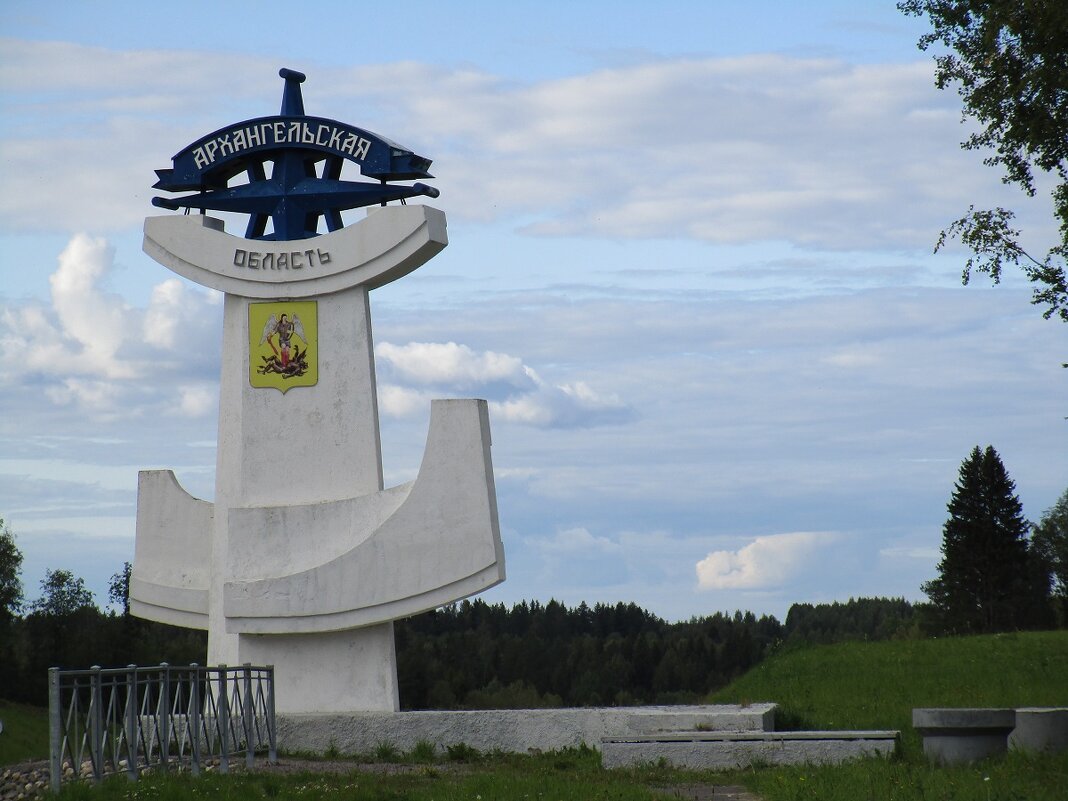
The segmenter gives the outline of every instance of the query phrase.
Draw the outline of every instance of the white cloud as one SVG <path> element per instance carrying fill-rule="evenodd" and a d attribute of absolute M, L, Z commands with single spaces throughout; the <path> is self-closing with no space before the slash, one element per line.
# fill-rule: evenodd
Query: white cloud
<path fill-rule="evenodd" d="M 175 410 L 177 414 L 186 417 L 193 418 L 205 416 L 215 412 L 218 398 L 217 388 L 213 385 L 179 386 L 178 395 L 178 402 Z"/>
<path fill-rule="evenodd" d="M 747 57 L 668 59 L 523 84 L 466 67 L 449 69 L 410 62 L 320 69 L 305 92 L 317 98 L 309 113 L 348 119 L 352 108 L 365 109 L 357 124 L 388 132 L 433 158 L 444 205 L 455 220 L 522 220 L 528 234 L 622 238 L 670 237 L 722 243 L 776 240 L 832 249 L 928 246 L 938 221 L 953 219 L 976 196 L 1021 199 L 972 153 L 962 152 L 957 98 L 934 87 L 930 62 L 858 66 L 835 60 L 752 54 Z M 8 41 L 0 70 L 19 124 L 0 135 L 0 157 L 8 190 L 0 199 L 0 227 L 19 230 L 50 228 L 105 230 L 137 223 L 148 209 L 153 169 L 167 166 L 166 156 L 222 124 L 275 108 L 280 87 L 273 68 L 259 57 L 174 51 L 115 51 L 69 44 Z M 39 103 L 39 96 L 75 94 L 79 103 Z"/>
<path fill-rule="evenodd" d="M 379 383 L 377 389 L 377 397 L 380 412 L 384 415 L 399 418 L 414 416 L 427 411 L 434 394 L 424 391 L 420 391 L 391 384 Z"/>
<path fill-rule="evenodd" d="M 115 404 L 119 397 L 119 388 L 111 382 L 73 378 L 66 378 L 57 386 L 49 387 L 46 391 L 47 397 L 57 404 L 63 406 L 73 404 L 93 412 L 103 413 L 111 416 L 120 413 Z"/>
<path fill-rule="evenodd" d="M 180 314 L 187 302 L 184 285 L 178 279 L 169 279 L 153 287 L 150 302 L 144 318 L 144 336 L 146 341 L 163 348 L 174 347 L 176 335 L 178 331 Z"/>
<path fill-rule="evenodd" d="M 583 552 L 588 553 L 599 552 L 603 553 L 620 551 L 620 545 L 607 537 L 593 535 L 586 527 L 573 527 L 571 528 L 557 529 L 552 538 L 545 539 L 536 539 L 532 538 L 528 540 L 534 547 L 547 552 L 573 554 Z"/>
<path fill-rule="evenodd" d="M 6 352 L 20 354 L 19 368 L 66 375 L 90 375 L 98 378 L 119 379 L 131 378 L 139 372 L 134 365 L 120 357 L 119 351 L 129 333 L 129 310 L 119 296 L 101 291 L 100 286 L 112 266 L 114 251 L 105 240 L 77 233 L 58 257 L 58 268 L 50 277 L 51 309 L 47 311 L 35 306 L 5 312 L 3 320 L 6 331 L 0 334 L 0 343 Z"/>
<path fill-rule="evenodd" d="M 711 552 L 695 566 L 699 585 L 703 589 L 766 589 L 784 583 L 805 566 L 805 562 L 818 549 L 834 541 L 838 536 L 828 532 L 794 532 L 756 537 L 752 542 L 736 551 L 719 550 Z"/>
<path fill-rule="evenodd" d="M 102 375 L 109 378 L 130 378 L 136 373 L 132 366 L 119 360 L 117 355 L 126 333 L 127 318 L 125 305 L 119 297 L 101 292 L 98 285 L 114 260 L 114 249 L 103 239 L 79 234 L 72 238 L 59 257 L 59 267 L 50 279 L 53 306 L 64 334 L 82 347 L 77 356 L 82 371 Z"/>
<path fill-rule="evenodd" d="M 395 417 L 413 416 L 425 410 L 432 398 L 467 392 L 476 392 L 490 399 L 491 414 L 495 419 L 543 428 L 583 427 L 622 422 L 632 419 L 634 411 L 615 394 L 600 393 L 582 380 L 554 385 L 545 381 L 518 357 L 494 351 L 477 352 L 467 345 L 454 343 L 413 342 L 403 346 L 384 342 L 375 347 L 378 363 L 385 380 L 380 382 L 378 392 L 380 408 L 383 414 Z M 402 382 L 414 383 L 418 388 L 406 387 Z"/>
<path fill-rule="evenodd" d="M 154 286 L 147 308 L 132 307 L 119 295 L 105 290 L 114 266 L 114 250 L 107 240 L 76 233 L 59 255 L 57 266 L 49 278 L 50 304 L 9 305 L 0 316 L 0 350 L 12 357 L 0 361 L 0 376 L 9 387 L 21 386 L 32 392 L 39 391 L 56 406 L 74 406 L 98 417 L 134 415 L 156 403 L 183 416 L 205 415 L 206 396 L 215 392 L 202 383 L 187 385 L 175 398 L 168 394 L 174 372 L 187 379 L 201 372 L 215 378 L 218 344 L 209 349 L 206 341 L 218 342 L 216 294 L 187 289 L 175 278 Z"/>
<path fill-rule="evenodd" d="M 556 427 L 560 428 L 583 427 L 626 422 L 634 418 L 634 411 L 615 394 L 600 394 L 583 381 L 553 385 L 545 383 L 531 369 L 530 374 L 535 380 L 537 387 L 535 391 L 503 400 L 491 402 L 490 406 L 493 414 L 503 420 L 540 427 Z"/>
<path fill-rule="evenodd" d="M 389 363 L 401 378 L 417 384 L 446 384 L 456 386 L 466 386 L 501 381 L 520 387 L 530 387 L 532 378 L 518 357 L 491 351 L 475 353 L 467 345 L 452 343 L 412 342 L 400 346 L 384 341 L 375 347 L 377 358 Z"/>

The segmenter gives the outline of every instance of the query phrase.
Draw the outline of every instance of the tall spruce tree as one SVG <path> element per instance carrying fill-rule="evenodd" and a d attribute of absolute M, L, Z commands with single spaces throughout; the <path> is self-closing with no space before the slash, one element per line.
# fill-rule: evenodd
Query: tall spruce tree
<path fill-rule="evenodd" d="M 982 452 L 977 445 L 960 467 L 959 478 L 948 506 L 950 516 L 943 528 L 942 559 L 939 565 L 939 577 L 921 585 L 934 607 L 942 630 L 949 633 L 983 633 L 1040 627 L 1047 623 L 1048 612 L 1049 574 L 1043 572 L 1042 562 L 1032 553 L 1028 537 L 1030 525 L 1023 515 L 1022 506 L 1015 493 L 1015 486 L 996 451 L 990 445 Z"/>

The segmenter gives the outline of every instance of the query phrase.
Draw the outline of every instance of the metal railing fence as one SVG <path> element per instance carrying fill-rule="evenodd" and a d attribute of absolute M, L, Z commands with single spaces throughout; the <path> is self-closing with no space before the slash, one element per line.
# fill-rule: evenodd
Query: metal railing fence
<path fill-rule="evenodd" d="M 91 778 L 98 782 L 108 775 L 125 772 L 132 781 L 146 768 L 188 769 L 196 776 L 209 759 L 217 759 L 220 772 L 229 772 L 230 757 L 244 752 L 246 766 L 252 767 L 255 753 L 265 751 L 269 762 L 277 761 L 273 666 L 173 666 L 165 663 L 158 666 L 78 670 L 49 669 L 50 784 L 53 792 L 59 792 L 66 768 L 68 778 Z"/>

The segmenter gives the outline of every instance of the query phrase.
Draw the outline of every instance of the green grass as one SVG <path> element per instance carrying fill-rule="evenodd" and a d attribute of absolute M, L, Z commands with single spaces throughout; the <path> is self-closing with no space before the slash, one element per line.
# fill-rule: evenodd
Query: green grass
<path fill-rule="evenodd" d="M 770 801 L 885 799 L 899 801 L 974 799 L 981 801 L 1064 801 L 1068 784 L 1068 753 L 1040 756 L 1012 754 L 972 766 L 941 768 L 930 766 L 922 752 L 922 742 L 910 724 L 913 707 L 1003 707 L 1068 705 L 1068 631 L 1018 633 L 988 636 L 866 643 L 858 642 L 806 648 L 777 654 L 710 698 L 715 703 L 772 700 L 780 704 L 779 729 L 896 729 L 902 732 L 900 753 L 894 758 L 864 760 L 844 766 L 768 768 L 741 774 L 738 780 Z"/>
<path fill-rule="evenodd" d="M 187 776 L 146 776 L 133 786 L 120 777 L 97 788 L 85 784 L 66 787 L 60 799 L 192 798 L 257 799 L 276 797 L 362 801 L 410 800 L 415 801 L 519 801 L 525 799 L 613 799 L 635 801 L 674 797 L 651 789 L 686 783 L 744 784 L 767 801 L 1065 801 L 1068 784 L 1068 753 L 1037 756 L 1013 753 L 971 766 L 944 768 L 929 766 L 910 722 L 913 707 L 951 706 L 1068 706 L 1068 631 L 820 646 L 781 652 L 708 700 L 719 703 L 772 700 L 780 704 L 779 728 L 844 729 L 900 729 L 903 735 L 901 752 L 892 759 L 868 759 L 840 766 L 757 767 L 725 774 L 693 774 L 653 766 L 629 771 L 603 771 L 598 753 L 586 748 L 536 756 L 484 755 L 467 748 L 435 752 L 427 743 L 402 759 L 416 766 L 398 776 L 356 771 L 341 775 L 299 774 L 207 775 L 196 781 Z M 47 754 L 45 711 L 0 703 L 5 723 L 27 717 L 20 727 L 30 739 L 24 756 L 9 757 L 8 730 L 0 738 L 0 763 Z"/>
<path fill-rule="evenodd" d="M 0 736 L 0 767 L 34 759 L 48 759 L 48 722 L 46 709 L 28 706 L 0 700 L 0 720 L 3 720 L 4 729 Z"/>
<path fill-rule="evenodd" d="M 211 774 L 194 780 L 188 775 L 147 775 L 131 786 L 124 777 L 113 777 L 98 787 L 86 784 L 66 785 L 58 797 L 62 801 L 97 801 L 115 799 L 157 799 L 164 801 L 186 801 L 197 798 L 248 801 L 267 798 L 360 801 L 448 801 L 568 800 L 652 801 L 660 797 L 650 789 L 651 785 L 663 786 L 683 775 L 664 769 L 651 768 L 632 771 L 610 772 L 601 769 L 599 753 L 591 749 L 579 748 L 535 756 L 497 755 L 491 758 L 479 758 L 476 765 L 449 766 L 444 763 L 421 765 L 409 773 L 388 775 L 355 769 L 343 774 Z"/>
<path fill-rule="evenodd" d="M 779 704 L 778 729 L 901 729 L 905 748 L 910 751 L 920 749 L 920 740 L 911 727 L 911 710 L 915 707 L 986 707 L 1063 706 L 1068 704 L 1068 630 L 938 639 L 844 643 L 806 648 L 777 654 L 710 698 L 715 704 L 770 700 Z"/>
<path fill-rule="evenodd" d="M 738 782 L 769 801 L 1064 801 L 1068 784 L 1068 753 L 1034 756 L 1017 752 L 973 765 L 938 768 L 929 765 L 923 756 L 866 759 L 839 766 L 799 766 L 761 769 L 740 777 Z"/>

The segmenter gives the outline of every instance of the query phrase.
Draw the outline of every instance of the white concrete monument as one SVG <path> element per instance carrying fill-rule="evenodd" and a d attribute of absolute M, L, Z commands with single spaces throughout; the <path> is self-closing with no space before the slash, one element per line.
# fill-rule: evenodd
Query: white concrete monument
<path fill-rule="evenodd" d="M 392 621 L 473 595 L 504 580 L 504 557 L 498 523 L 485 400 L 433 400 L 426 449 L 416 480 L 384 490 L 368 292 L 415 270 L 447 245 L 444 213 L 424 205 L 385 205 L 387 200 L 438 194 L 430 186 L 387 183 L 424 177 L 431 162 L 388 140 L 348 124 L 304 115 L 299 73 L 281 70 L 286 86 L 280 115 L 237 123 L 205 136 L 174 157 L 174 168 L 160 171 L 156 188 L 197 194 L 153 201 L 164 208 L 201 209 L 201 214 L 146 218 L 144 248 L 153 259 L 182 276 L 225 293 L 215 503 L 195 499 L 180 487 L 171 471 L 142 471 L 139 478 L 136 549 L 130 585 L 131 612 L 146 619 L 207 630 L 211 664 L 274 664 L 277 703 L 279 713 L 397 711 L 399 705 Z M 230 235 L 205 209 L 246 213 L 250 219 L 245 238 Z M 379 183 L 340 181 L 343 160 L 352 161 Z M 344 227 L 340 211 L 370 205 L 366 219 Z M 329 232 L 316 232 L 320 216 Z"/>

